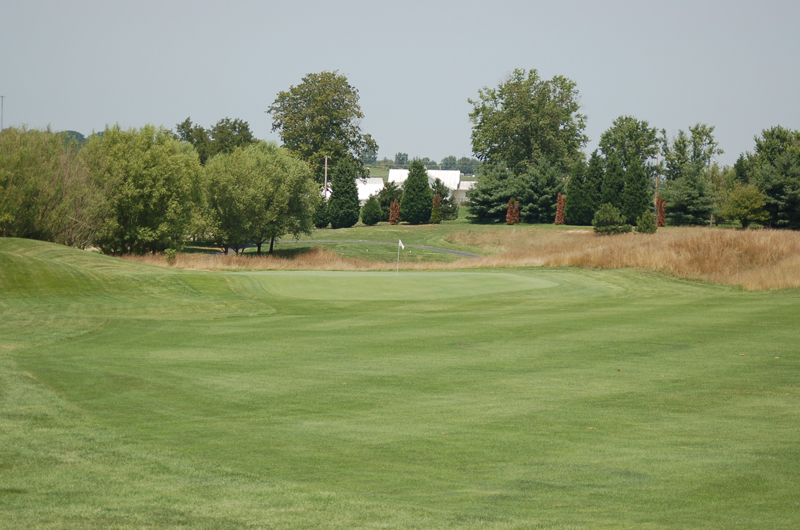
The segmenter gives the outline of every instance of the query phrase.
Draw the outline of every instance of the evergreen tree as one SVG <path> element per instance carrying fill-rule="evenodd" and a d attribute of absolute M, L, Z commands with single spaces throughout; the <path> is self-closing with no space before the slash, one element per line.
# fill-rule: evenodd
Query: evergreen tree
<path fill-rule="evenodd" d="M 314 226 L 319 229 L 327 228 L 330 223 L 328 215 L 328 201 L 323 198 L 319 201 L 313 219 Z"/>
<path fill-rule="evenodd" d="M 427 173 L 423 164 L 420 160 L 414 160 L 410 165 L 409 175 L 404 184 L 404 189 L 400 205 L 400 214 L 403 220 L 411 224 L 416 224 L 427 223 L 430 219 L 433 202 L 433 195 L 428 183 Z"/>
<path fill-rule="evenodd" d="M 662 194 L 666 204 L 666 217 L 671 225 L 703 225 L 709 223 L 711 216 L 714 212 L 717 197 L 704 173 L 702 167 L 692 163 L 688 163 L 682 167 L 682 176 L 673 181 L 669 181 Z"/>
<path fill-rule="evenodd" d="M 392 225 L 396 225 L 401 221 L 400 212 L 400 205 L 398 200 L 394 199 L 391 204 L 390 209 L 390 216 L 389 223 Z"/>
<path fill-rule="evenodd" d="M 474 222 L 488 223 L 505 221 L 508 203 L 513 197 L 520 196 L 522 191 L 522 183 L 521 179 L 513 175 L 510 170 L 501 165 L 495 166 L 485 166 L 475 186 L 466 192 L 469 203 L 469 219 Z"/>
<path fill-rule="evenodd" d="M 373 195 L 369 197 L 361 211 L 361 218 L 363 223 L 368 226 L 372 226 L 376 224 L 380 221 L 382 212 L 377 196 Z"/>
<path fill-rule="evenodd" d="M 591 206 L 587 207 L 588 200 L 585 179 L 585 166 L 581 161 L 574 165 L 573 173 L 570 178 L 567 185 L 566 206 L 565 216 L 567 224 L 574 225 L 586 225 L 590 223 L 591 219 L 590 217 L 586 223 L 587 212 Z M 589 218 L 594 212 L 589 212 Z"/>
<path fill-rule="evenodd" d="M 648 211 L 646 211 L 636 220 L 637 228 L 637 233 L 641 233 L 652 234 L 657 232 L 657 226 L 656 221 L 654 215 Z"/>
<path fill-rule="evenodd" d="M 588 166 L 586 170 L 586 177 L 584 183 L 584 191 L 586 199 L 586 210 L 582 219 L 587 226 L 591 224 L 592 218 L 601 205 L 602 192 L 602 188 L 605 176 L 604 161 L 596 149 L 591 155 Z"/>
<path fill-rule="evenodd" d="M 521 192 L 514 194 L 519 198 L 521 219 L 528 223 L 538 223 L 551 224 L 555 219 L 558 207 L 558 196 L 564 189 L 564 176 L 558 167 L 544 159 L 540 159 L 531 165 L 529 169 L 519 177 Z"/>
<path fill-rule="evenodd" d="M 437 177 L 431 185 L 434 195 L 439 195 L 441 203 L 441 212 L 442 220 L 454 220 L 458 218 L 458 206 L 455 201 L 449 188 Z"/>
<path fill-rule="evenodd" d="M 632 226 L 625 224 L 625 218 L 620 214 L 619 210 L 609 203 L 604 203 L 594 215 L 592 223 L 595 233 L 603 235 L 611 235 L 631 232 Z"/>
<path fill-rule="evenodd" d="M 641 161 L 638 157 L 631 157 L 628 162 L 628 166 L 625 173 L 625 186 L 622 198 L 622 215 L 629 220 L 634 221 L 650 210 L 651 196 L 648 179 Z"/>
<path fill-rule="evenodd" d="M 392 202 L 395 200 L 399 201 L 402 197 L 403 189 L 393 182 L 386 182 L 378 194 L 378 198 L 382 211 L 382 216 L 380 220 L 387 223 L 390 219 L 390 211 Z"/>
<path fill-rule="evenodd" d="M 356 167 L 349 158 L 344 158 L 334 168 L 331 181 L 332 191 L 328 206 L 328 215 L 332 229 L 353 227 L 359 220 L 360 209 L 357 188 L 355 181 L 357 171 Z"/>
<path fill-rule="evenodd" d="M 625 177 L 621 161 L 616 153 L 612 153 L 608 158 L 606 162 L 606 168 L 601 190 L 601 204 L 609 203 L 620 211 L 622 208 L 622 200 L 625 184 Z"/>

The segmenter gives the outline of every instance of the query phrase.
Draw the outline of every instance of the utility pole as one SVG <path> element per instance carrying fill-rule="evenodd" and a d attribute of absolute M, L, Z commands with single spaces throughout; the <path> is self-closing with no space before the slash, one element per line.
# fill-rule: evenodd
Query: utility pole
<path fill-rule="evenodd" d="M 4 98 L 5 96 L 0 95 L 0 131 L 4 130 L 3 129 L 3 116 Z"/>

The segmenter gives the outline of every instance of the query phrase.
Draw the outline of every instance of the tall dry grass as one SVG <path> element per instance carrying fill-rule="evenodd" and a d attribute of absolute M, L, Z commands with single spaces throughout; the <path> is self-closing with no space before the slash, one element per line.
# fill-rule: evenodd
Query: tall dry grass
<path fill-rule="evenodd" d="M 639 268 L 668 272 L 677 276 L 730 285 L 740 285 L 747 290 L 762 290 L 800 287 L 800 232 L 769 230 L 735 230 L 700 228 L 673 228 L 648 235 L 631 233 L 615 236 L 598 236 L 589 230 L 551 231 L 524 229 L 515 231 L 502 238 L 490 233 L 457 233 L 450 236 L 447 241 L 457 244 L 476 246 L 495 253 L 479 260 L 483 266 L 571 266 L 597 268 Z"/>
<path fill-rule="evenodd" d="M 400 263 L 403 270 L 417 270 L 533 266 L 569 266 L 595 268 L 639 268 L 666 272 L 681 277 L 731 285 L 739 285 L 748 290 L 764 290 L 800 287 L 800 232 L 765 230 L 748 230 L 744 231 L 702 228 L 679 228 L 663 229 L 652 235 L 626 234 L 615 236 L 597 236 L 590 230 L 544 230 L 526 226 L 512 231 L 487 230 L 474 233 L 468 230 L 454 233 L 446 238 L 451 243 L 481 249 L 491 254 L 480 258 L 460 260 L 448 263 Z M 333 252 L 315 248 L 309 252 L 290 258 L 274 257 L 214 256 L 195 254 L 178 254 L 174 266 L 182 269 L 205 270 L 393 270 L 395 264 L 358 258 L 345 258 Z M 129 260 L 163 266 L 168 266 L 162 255 L 126 256 Z"/>

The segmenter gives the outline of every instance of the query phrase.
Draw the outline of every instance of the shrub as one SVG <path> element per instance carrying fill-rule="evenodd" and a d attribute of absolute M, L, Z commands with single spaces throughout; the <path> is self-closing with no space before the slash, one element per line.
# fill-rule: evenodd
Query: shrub
<path fill-rule="evenodd" d="M 657 227 L 654 215 L 649 212 L 644 212 L 637 220 L 637 233 L 641 233 L 652 234 L 656 233 L 658 227 Z"/>
<path fill-rule="evenodd" d="M 364 224 L 368 226 L 372 226 L 378 223 L 381 219 L 382 212 L 378 198 L 374 195 L 368 198 L 361 210 L 361 219 Z"/>
<path fill-rule="evenodd" d="M 602 235 L 610 235 L 631 232 L 632 226 L 625 224 L 625 218 L 621 215 L 619 210 L 610 203 L 605 203 L 595 214 L 592 223 L 595 232 Z"/>
<path fill-rule="evenodd" d="M 177 251 L 174 249 L 169 249 L 165 250 L 164 255 L 165 260 L 169 266 L 173 266 L 175 262 L 177 254 Z"/>
<path fill-rule="evenodd" d="M 769 220 L 769 215 L 765 208 L 767 203 L 765 195 L 754 185 L 740 186 L 731 192 L 721 213 L 725 218 L 739 220 L 745 230 L 751 222 L 756 222 L 763 223 Z"/>

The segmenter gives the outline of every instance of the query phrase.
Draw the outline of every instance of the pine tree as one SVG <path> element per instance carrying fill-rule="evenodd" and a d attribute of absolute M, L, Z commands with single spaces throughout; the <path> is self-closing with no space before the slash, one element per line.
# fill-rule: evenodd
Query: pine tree
<path fill-rule="evenodd" d="M 582 218 L 583 224 L 587 226 L 591 224 L 594 214 L 601 206 L 602 190 L 603 183 L 605 176 L 604 161 L 596 149 L 591 155 L 586 172 L 586 177 L 584 183 L 584 191 L 586 199 L 586 208 L 583 213 Z"/>
<path fill-rule="evenodd" d="M 688 163 L 683 168 L 683 176 L 669 182 L 663 191 L 663 196 L 666 202 L 667 210 L 667 217 L 671 225 L 703 225 L 708 224 L 716 207 L 717 197 L 707 177 L 703 172 L 703 167 L 696 164 Z"/>
<path fill-rule="evenodd" d="M 349 158 L 345 158 L 336 165 L 332 174 L 332 191 L 328 206 L 328 215 L 332 229 L 353 227 L 358 221 L 360 212 L 357 188 L 355 183 L 356 173 L 356 167 Z"/>
<path fill-rule="evenodd" d="M 587 210 L 587 197 L 585 185 L 585 166 L 581 163 L 576 164 L 568 183 L 567 189 L 565 213 L 566 222 L 571 225 L 584 225 L 585 210 Z"/>
<path fill-rule="evenodd" d="M 430 224 L 441 224 L 442 218 L 442 214 L 441 199 L 438 194 L 434 196 L 433 201 L 432 209 L 430 217 Z"/>
<path fill-rule="evenodd" d="M 622 211 L 623 216 L 627 219 L 633 222 L 639 218 L 646 212 L 649 214 L 650 205 L 652 197 L 649 189 L 649 183 L 643 165 L 638 157 L 632 157 L 628 164 L 625 175 L 625 187 L 622 199 L 623 206 Z"/>
<path fill-rule="evenodd" d="M 657 230 L 657 226 L 655 218 L 653 214 L 646 210 L 636 221 L 637 227 L 636 231 L 639 233 L 654 234 Z"/>
<path fill-rule="evenodd" d="M 620 211 L 622 208 L 622 200 L 625 184 L 625 177 L 621 161 L 616 153 L 612 153 L 606 162 L 606 167 L 601 189 L 601 204 L 610 204 Z"/>
<path fill-rule="evenodd" d="M 433 202 L 432 192 L 429 186 L 427 173 L 423 164 L 420 160 L 414 160 L 410 165 L 409 175 L 404 184 L 404 189 L 402 198 L 400 204 L 400 214 L 403 220 L 411 224 L 429 223 Z"/>

